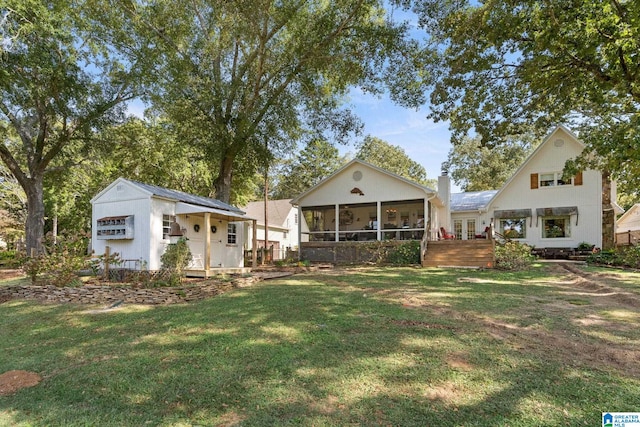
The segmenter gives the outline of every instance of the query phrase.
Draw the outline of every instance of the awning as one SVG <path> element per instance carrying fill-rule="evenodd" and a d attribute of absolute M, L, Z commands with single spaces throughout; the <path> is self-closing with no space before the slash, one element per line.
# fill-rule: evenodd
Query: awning
<path fill-rule="evenodd" d="M 576 225 L 578 225 L 578 206 L 571 206 L 569 207 L 556 207 L 540 208 L 536 208 L 536 213 L 537 217 L 554 216 L 559 216 L 576 215 Z"/>
<path fill-rule="evenodd" d="M 509 218 L 521 218 L 532 217 L 532 209 L 515 209 L 511 210 L 494 210 L 494 218 L 498 219 Z"/>
<path fill-rule="evenodd" d="M 530 228 L 532 225 L 532 209 L 513 209 L 509 210 L 494 210 L 494 218 L 499 219 L 506 219 L 527 218 L 527 217 L 531 218 L 530 223 Z"/>
<path fill-rule="evenodd" d="M 195 205 L 182 202 L 177 202 L 175 211 L 176 215 L 185 214 L 208 213 L 212 214 L 213 217 L 225 219 L 228 221 L 250 221 L 255 219 L 247 216 L 242 212 L 236 212 Z"/>

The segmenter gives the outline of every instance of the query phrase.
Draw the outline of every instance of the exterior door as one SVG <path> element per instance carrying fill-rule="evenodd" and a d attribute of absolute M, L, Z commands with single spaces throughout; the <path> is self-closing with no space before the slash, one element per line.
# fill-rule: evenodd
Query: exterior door
<path fill-rule="evenodd" d="M 476 233 L 476 218 L 467 218 L 465 219 L 454 219 L 453 224 L 453 232 L 458 240 L 474 240 Z"/>

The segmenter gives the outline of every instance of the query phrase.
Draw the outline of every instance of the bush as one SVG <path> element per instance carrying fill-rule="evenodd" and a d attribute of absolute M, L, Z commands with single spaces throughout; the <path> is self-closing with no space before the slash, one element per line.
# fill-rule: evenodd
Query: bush
<path fill-rule="evenodd" d="M 0 251 L 0 267 L 4 267 L 11 268 L 17 267 L 21 264 L 17 252 L 14 250 L 7 250 L 5 251 Z"/>
<path fill-rule="evenodd" d="M 528 245 L 514 241 L 510 241 L 503 244 L 496 244 L 495 250 L 496 262 L 496 267 L 505 270 L 520 270 L 528 268 L 532 264 L 536 257 L 531 252 L 532 248 Z"/>
<path fill-rule="evenodd" d="M 402 244 L 393 249 L 388 253 L 387 262 L 391 264 L 398 264 L 402 265 L 415 264 L 421 264 L 420 255 L 420 241 L 413 240 Z"/>
<path fill-rule="evenodd" d="M 180 238 L 177 243 L 168 245 L 164 253 L 161 257 L 162 269 L 168 273 L 168 278 L 169 284 L 173 285 L 180 284 L 184 275 L 184 271 L 192 260 L 192 255 L 185 238 Z"/>
<path fill-rule="evenodd" d="M 591 263 L 634 268 L 640 268 L 640 245 L 633 246 L 621 247 L 592 254 L 587 261 L 587 262 Z"/>
<path fill-rule="evenodd" d="M 620 252 L 619 256 L 623 265 L 633 268 L 640 268 L 640 246 L 636 245 L 637 246 L 630 246 L 622 248 L 619 252 Z"/>
<path fill-rule="evenodd" d="M 39 278 L 43 278 L 47 282 L 59 287 L 66 286 L 76 286 L 80 284 L 78 276 L 78 272 L 87 266 L 86 254 L 87 242 L 88 237 L 84 234 L 59 235 L 54 239 L 50 232 L 45 238 L 43 245 L 43 253 L 36 256 L 26 258 L 22 268 L 34 284 Z"/>

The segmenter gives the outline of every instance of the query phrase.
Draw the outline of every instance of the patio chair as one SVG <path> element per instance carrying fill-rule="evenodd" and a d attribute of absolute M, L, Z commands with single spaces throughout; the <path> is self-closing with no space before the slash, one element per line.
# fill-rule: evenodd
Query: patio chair
<path fill-rule="evenodd" d="M 441 239 L 448 240 L 453 240 L 456 238 L 454 233 L 448 232 L 447 232 L 444 227 L 440 227 Z"/>

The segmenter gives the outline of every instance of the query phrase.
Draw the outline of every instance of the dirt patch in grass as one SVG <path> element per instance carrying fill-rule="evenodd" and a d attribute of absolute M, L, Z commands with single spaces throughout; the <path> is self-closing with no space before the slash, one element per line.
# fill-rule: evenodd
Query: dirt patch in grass
<path fill-rule="evenodd" d="M 558 264 L 550 267 L 551 278 L 545 283 L 558 289 L 557 296 L 531 297 L 531 304 L 519 307 L 515 313 L 507 314 L 506 319 L 518 319 L 518 321 L 506 320 L 491 315 L 460 310 L 429 299 L 421 295 L 410 294 L 398 295 L 401 304 L 407 308 L 417 310 L 428 310 L 437 315 L 480 329 L 493 338 L 508 345 L 515 350 L 545 358 L 551 357 L 561 363 L 579 367 L 584 366 L 608 372 L 615 370 L 624 376 L 633 377 L 640 376 L 640 348 L 634 340 L 625 338 L 631 331 L 640 326 L 640 320 L 634 317 L 619 320 L 601 317 L 604 312 L 636 313 L 640 304 L 640 296 L 622 286 L 615 286 L 622 277 L 587 272 L 571 265 Z M 554 319 L 552 324 L 546 323 L 550 319 Z M 457 365 L 458 361 L 454 359 L 451 363 Z M 528 322 L 527 316 L 531 316 L 532 321 Z"/>
<path fill-rule="evenodd" d="M 21 370 L 13 370 L 0 374 L 0 396 L 6 396 L 14 393 L 24 388 L 32 387 L 40 383 L 42 378 L 39 374 L 32 372 Z"/>

